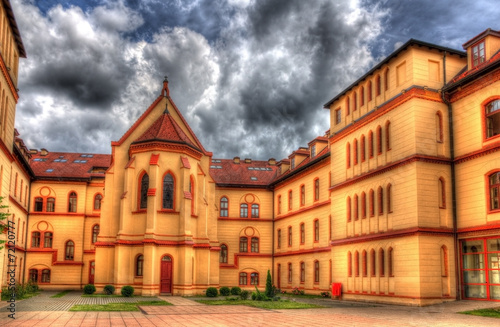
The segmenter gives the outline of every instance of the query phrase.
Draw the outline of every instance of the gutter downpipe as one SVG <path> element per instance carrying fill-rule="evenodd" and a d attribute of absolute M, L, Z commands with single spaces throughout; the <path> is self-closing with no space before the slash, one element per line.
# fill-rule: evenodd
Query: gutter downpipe
<path fill-rule="evenodd" d="M 457 218 L 456 195 L 456 180 L 455 165 L 454 161 L 455 157 L 454 145 L 453 116 L 452 105 L 446 98 L 444 89 L 442 90 L 441 95 L 443 102 L 447 105 L 448 113 L 449 141 L 450 145 L 451 173 L 451 182 L 452 204 L 453 233 L 455 254 L 454 256 L 455 274 L 456 300 L 461 300 L 460 280 L 459 269 L 459 251 L 457 229 Z M 446 50 L 443 56 L 443 89 L 446 85 Z"/>

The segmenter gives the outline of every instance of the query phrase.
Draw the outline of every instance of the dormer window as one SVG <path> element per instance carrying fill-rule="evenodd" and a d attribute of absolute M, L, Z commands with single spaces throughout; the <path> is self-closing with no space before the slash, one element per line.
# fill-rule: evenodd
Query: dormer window
<path fill-rule="evenodd" d="M 473 46 L 471 50 L 472 56 L 472 67 L 475 67 L 479 65 L 485 61 L 485 45 L 484 41 L 481 41 L 481 42 Z"/>
<path fill-rule="evenodd" d="M 316 145 L 312 145 L 311 148 L 311 157 L 315 157 L 316 155 Z"/>

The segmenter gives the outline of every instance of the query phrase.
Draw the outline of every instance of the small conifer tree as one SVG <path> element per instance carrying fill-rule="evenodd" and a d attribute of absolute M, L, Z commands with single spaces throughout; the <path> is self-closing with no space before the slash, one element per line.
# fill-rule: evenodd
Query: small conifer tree
<path fill-rule="evenodd" d="M 268 270 L 267 275 L 266 283 L 265 294 L 268 298 L 273 298 L 274 296 L 272 281 L 272 276 L 271 278 L 270 270 Z"/>

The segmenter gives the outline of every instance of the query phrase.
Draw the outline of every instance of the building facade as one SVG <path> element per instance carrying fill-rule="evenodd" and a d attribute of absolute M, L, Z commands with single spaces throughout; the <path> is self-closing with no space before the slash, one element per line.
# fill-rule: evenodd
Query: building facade
<path fill-rule="evenodd" d="M 140 295 L 171 294 L 187 295 L 203 293 L 207 287 L 238 286 L 248 289 L 263 288 L 268 269 L 277 288 L 288 291 L 298 287 L 308 293 L 330 292 L 332 283 L 341 284 L 344 299 L 414 305 L 425 305 L 458 299 L 500 300 L 500 85 L 500 33 L 489 29 L 464 44 L 464 52 L 411 39 L 323 106 L 330 111 L 330 129 L 281 160 L 217 159 L 203 147 L 170 96 L 168 80 L 164 79 L 159 95 L 120 139 L 111 143 L 111 155 L 27 150 L 14 128 L 18 59 L 26 56 L 8 1 L 4 1 L 1 14 L 0 167 L 0 190 L 12 227 L 1 236 L 16 239 L 0 253 L 2 285 L 10 284 L 9 265 L 15 264 L 15 282 L 35 281 L 45 289 L 80 289 L 89 282 L 101 290 L 106 285 L 132 285 Z"/>

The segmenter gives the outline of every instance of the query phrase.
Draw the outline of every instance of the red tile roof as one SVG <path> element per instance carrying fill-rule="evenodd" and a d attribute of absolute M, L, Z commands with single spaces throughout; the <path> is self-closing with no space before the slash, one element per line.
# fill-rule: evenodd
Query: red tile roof
<path fill-rule="evenodd" d="M 36 178 L 61 179 L 81 179 L 104 178 L 104 171 L 110 166 L 111 160 L 111 155 L 103 154 L 70 153 L 62 152 L 50 152 L 46 155 L 41 155 L 40 152 L 36 154 L 33 154 L 29 164 L 34 172 Z M 97 172 L 92 172 L 93 168 L 104 168 Z"/>
<path fill-rule="evenodd" d="M 296 165 L 294 169 L 289 169 L 282 174 L 278 176 L 277 177 L 275 181 L 281 180 L 286 178 L 291 175 L 292 175 L 296 172 L 301 170 L 301 168 L 305 167 L 311 164 L 312 166 L 317 159 L 322 157 L 328 154 L 329 156 L 330 151 L 329 147 L 326 147 L 318 153 L 313 157 L 311 158 L 310 154 L 309 156 L 302 161 L 297 165 Z M 281 160 L 284 161 L 286 160 Z"/>
<path fill-rule="evenodd" d="M 238 165 L 231 159 L 213 159 L 210 166 L 210 174 L 216 183 L 220 186 L 236 186 L 241 185 L 259 187 L 266 186 L 277 176 L 278 168 L 276 165 L 271 165 L 266 161 L 253 161 L 250 163 L 246 163 L 242 160 Z"/>
<path fill-rule="evenodd" d="M 500 51 L 499 51 L 489 59 L 482 63 L 469 70 L 467 70 L 467 66 L 458 73 L 448 84 L 448 86 L 449 86 L 465 78 L 465 77 L 473 75 L 500 61 Z"/>

